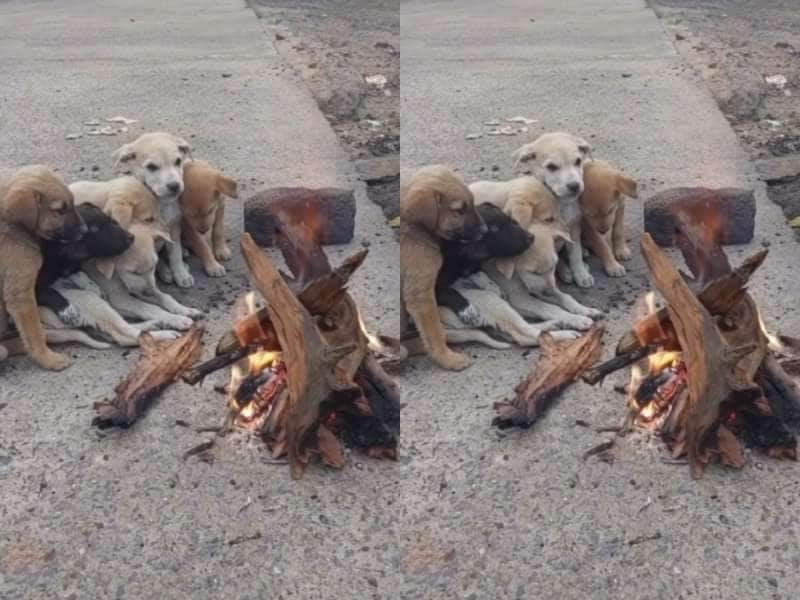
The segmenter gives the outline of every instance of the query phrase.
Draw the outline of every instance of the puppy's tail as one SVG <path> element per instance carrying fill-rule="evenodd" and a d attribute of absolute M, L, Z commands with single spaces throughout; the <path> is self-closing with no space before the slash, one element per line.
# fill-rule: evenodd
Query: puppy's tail
<path fill-rule="evenodd" d="M 96 340 L 80 330 L 72 329 L 45 329 L 46 340 L 50 344 L 78 343 L 94 349 L 108 349 L 112 346 L 107 343 Z M 23 355 L 27 352 L 21 339 L 17 337 L 1 341 L 2 345 L 6 350 L 9 356 Z"/>
<path fill-rule="evenodd" d="M 511 345 L 493 338 L 484 332 L 478 329 L 445 329 L 446 339 L 449 344 L 477 343 L 499 350 L 509 349 Z M 402 340 L 402 344 L 405 348 L 409 356 L 423 355 L 427 352 L 420 337 L 414 337 Z"/>

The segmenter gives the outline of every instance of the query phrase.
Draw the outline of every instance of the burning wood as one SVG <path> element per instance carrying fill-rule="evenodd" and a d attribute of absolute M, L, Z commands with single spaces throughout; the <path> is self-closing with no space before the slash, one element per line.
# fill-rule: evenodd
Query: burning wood
<path fill-rule="evenodd" d="M 667 306 L 657 311 L 653 305 L 650 314 L 621 339 L 617 349 L 618 356 L 595 369 L 585 377 L 595 383 L 605 375 L 644 356 L 633 368 L 628 393 L 629 414 L 626 423 L 658 430 L 675 457 L 686 455 L 694 479 L 702 476 L 705 466 L 713 460 L 739 469 L 745 464 L 743 442 L 761 448 L 770 455 L 796 459 L 796 439 L 786 427 L 787 405 L 799 410 L 794 383 L 768 351 L 768 342 L 757 307 L 746 288 L 749 278 L 766 258 L 767 251 L 759 252 L 733 271 L 719 241 L 718 228 L 706 227 L 711 222 L 719 227 L 719 219 L 699 222 L 679 213 L 675 217 L 677 243 L 693 276 L 681 275 L 648 233 L 643 235 L 641 246 L 656 288 L 661 292 Z"/>
<path fill-rule="evenodd" d="M 576 340 L 557 342 L 545 331 L 540 338 L 542 352 L 538 362 L 529 374 L 515 388 L 516 395 L 512 401 L 495 403 L 496 416 L 492 423 L 502 429 L 514 426 L 528 428 L 550 407 L 561 392 L 578 378 L 582 373 L 599 359 L 602 348 L 601 340 L 604 330 L 602 323 L 595 323 L 588 332 Z"/>
<path fill-rule="evenodd" d="M 239 307 L 238 318 L 232 331 L 224 336 L 216 349 L 221 355 L 194 370 L 189 376 L 194 380 L 235 361 L 228 390 L 229 414 L 228 423 L 257 433 L 264 439 L 274 458 L 287 455 L 293 478 L 300 478 L 313 455 L 318 455 L 325 464 L 339 469 L 345 465 L 345 444 L 362 449 L 371 456 L 396 458 L 399 429 L 399 390 L 370 353 L 356 304 L 346 287 L 350 277 L 367 255 L 366 250 L 351 256 L 334 271 L 319 243 L 318 218 L 302 219 L 286 207 L 275 217 L 279 226 L 275 239 L 293 276 L 281 274 L 248 234 L 242 238 L 242 249 L 254 283 L 266 301 L 266 307 L 256 311 L 254 303 Z M 307 210 L 302 204 L 296 210 Z"/>
<path fill-rule="evenodd" d="M 140 417 L 166 388 L 175 381 L 199 359 L 202 351 L 202 337 L 204 330 L 202 324 L 195 323 L 189 331 L 175 341 L 157 342 L 147 333 L 143 333 L 140 339 L 141 356 L 133 372 L 115 388 L 116 395 L 113 400 L 95 403 L 94 407 L 97 414 L 92 424 L 100 428 L 117 427 L 129 427 Z"/>

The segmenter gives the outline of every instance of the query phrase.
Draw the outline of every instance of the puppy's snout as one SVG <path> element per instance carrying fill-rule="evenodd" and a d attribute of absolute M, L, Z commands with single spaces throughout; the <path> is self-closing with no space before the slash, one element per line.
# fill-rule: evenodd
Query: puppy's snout
<path fill-rule="evenodd" d="M 166 185 L 166 187 L 170 193 L 176 194 L 180 192 L 181 190 L 181 184 L 178 182 L 171 182 Z"/>
<path fill-rule="evenodd" d="M 577 193 L 581 191 L 581 184 L 578 182 L 569 182 L 566 187 L 572 193 Z"/>

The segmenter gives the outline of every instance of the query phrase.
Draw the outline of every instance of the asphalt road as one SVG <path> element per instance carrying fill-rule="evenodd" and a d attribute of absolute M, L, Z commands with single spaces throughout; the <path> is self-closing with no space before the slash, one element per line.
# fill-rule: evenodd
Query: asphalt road
<path fill-rule="evenodd" d="M 183 452 L 210 437 L 194 429 L 221 423 L 225 399 L 212 390 L 223 376 L 195 389 L 180 383 L 167 391 L 148 415 L 131 430 L 99 433 L 90 426 L 93 402 L 109 397 L 118 381 L 133 367 L 138 351 L 68 349 L 74 364 L 62 373 L 43 372 L 22 357 L 0 365 L 0 598 L 152 598 L 363 597 L 394 587 L 390 567 L 395 549 L 393 505 L 398 495 L 398 465 L 355 456 L 341 473 L 313 466 L 301 482 L 291 482 L 287 466 L 267 464 L 263 444 L 240 435 L 229 436 L 216 450 L 214 464 L 182 459 Z M 263 187 L 290 185 L 355 187 L 358 205 L 354 243 L 328 250 L 335 262 L 369 242 L 370 254 L 351 287 L 369 322 L 396 335 L 398 281 L 390 266 L 397 264 L 397 244 L 378 207 L 369 202 L 347 156 L 298 75 L 280 59 L 267 32 L 245 3 L 233 0 L 106 2 L 23 2 L 0 2 L 0 132 L 0 176 L 23 164 L 44 163 L 58 169 L 66 180 L 113 177 L 111 151 L 145 131 L 167 130 L 188 138 L 196 156 L 211 162 L 239 180 L 243 199 Z M 198 286 L 186 293 L 167 288 L 185 303 L 207 310 L 206 356 L 229 323 L 230 305 L 249 284 L 237 243 L 242 227 L 241 202 L 233 202 L 226 212 L 229 236 L 236 254 L 226 278 L 209 280 L 194 268 Z M 85 122 L 119 115 L 138 120 L 126 134 L 90 137 Z M 85 132 L 80 139 L 69 141 L 67 134 Z M 258 532 L 260 539 L 241 540 Z"/>
<path fill-rule="evenodd" d="M 799 485 L 797 466 L 754 455 L 739 473 L 711 466 L 703 480 L 691 481 L 687 467 L 661 463 L 665 451 L 659 441 L 637 433 L 618 444 L 613 464 L 581 457 L 586 450 L 608 438 L 592 428 L 621 423 L 625 399 L 612 388 L 626 380 L 622 372 L 595 389 L 580 383 L 569 389 L 545 418 L 528 431 L 496 432 L 490 425 L 493 402 L 508 397 L 537 354 L 518 351 L 493 351 L 470 347 L 475 364 L 461 373 L 441 371 L 424 358 L 413 361 L 404 376 L 403 436 L 410 462 L 403 464 L 403 597 L 414 598 L 417 589 L 426 589 L 426 598 L 792 598 L 799 582 L 794 512 Z M 751 287 L 769 326 L 797 336 L 800 324 L 794 308 L 800 285 L 793 271 L 799 251 L 777 207 L 770 203 L 735 135 L 701 81 L 683 63 L 654 13 L 639 0 L 520 0 L 498 3 L 465 0 L 401 3 L 402 168 L 442 162 L 458 169 L 466 180 L 513 177 L 512 151 L 544 131 L 565 130 L 581 134 L 593 144 L 595 157 L 607 159 L 638 179 L 643 199 L 660 189 L 680 185 L 739 185 L 755 187 L 758 204 L 756 235 L 752 245 L 727 249 L 734 263 L 770 242 L 770 255 Z M 607 280 L 592 263 L 598 286 L 576 296 L 607 311 L 606 355 L 630 320 L 628 305 L 648 288 L 646 269 L 636 242 L 642 230 L 642 206 L 633 200 L 626 211 L 628 234 L 636 253 L 624 280 Z M 526 135 L 465 139 L 468 134 L 487 131 L 484 122 L 518 116 L 539 120 Z M 576 418 L 589 422 L 590 428 L 575 426 Z"/>

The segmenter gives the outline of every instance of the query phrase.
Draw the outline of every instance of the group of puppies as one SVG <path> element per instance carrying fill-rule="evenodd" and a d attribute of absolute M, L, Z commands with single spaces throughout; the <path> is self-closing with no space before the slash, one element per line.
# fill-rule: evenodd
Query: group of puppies
<path fill-rule="evenodd" d="M 87 329 L 112 342 L 125 346 L 138 346 L 141 333 L 147 331 L 156 339 L 174 339 L 202 315 L 202 311 L 184 305 L 158 287 L 157 279 L 186 288 L 195 284 L 185 260 L 184 246 L 199 258 L 208 276 L 217 277 L 226 274 L 222 262 L 231 258 L 224 231 L 224 197 L 237 198 L 237 183 L 206 162 L 193 159 L 187 141 L 165 132 L 146 133 L 114 152 L 115 167 L 129 174 L 106 182 L 80 181 L 68 185 L 48 167 L 39 165 L 23 167 L 0 185 L 0 361 L 10 355 L 27 353 L 39 366 L 59 371 L 70 363 L 65 355 L 52 351 L 47 343 L 78 342 L 100 349 L 110 346 L 86 334 Z"/>
<path fill-rule="evenodd" d="M 524 346 L 537 346 L 541 333 L 548 330 L 555 340 L 572 339 L 603 315 L 601 311 L 582 304 L 558 287 L 558 279 L 587 289 L 595 283 L 584 256 L 590 251 L 598 257 L 608 277 L 625 276 L 623 262 L 631 258 L 624 231 L 624 197 L 637 198 L 637 183 L 606 162 L 593 159 L 590 145 L 583 139 L 565 132 L 547 133 L 518 149 L 513 156 L 517 164 L 529 163 L 531 175 L 507 181 L 477 181 L 468 186 L 452 170 L 439 164 L 401 175 L 401 327 L 406 347 L 411 353 L 426 351 L 437 364 L 448 369 L 461 370 L 470 364 L 467 356 L 449 349 L 448 343 L 477 342 L 496 348 L 509 348 L 509 341 Z"/>

